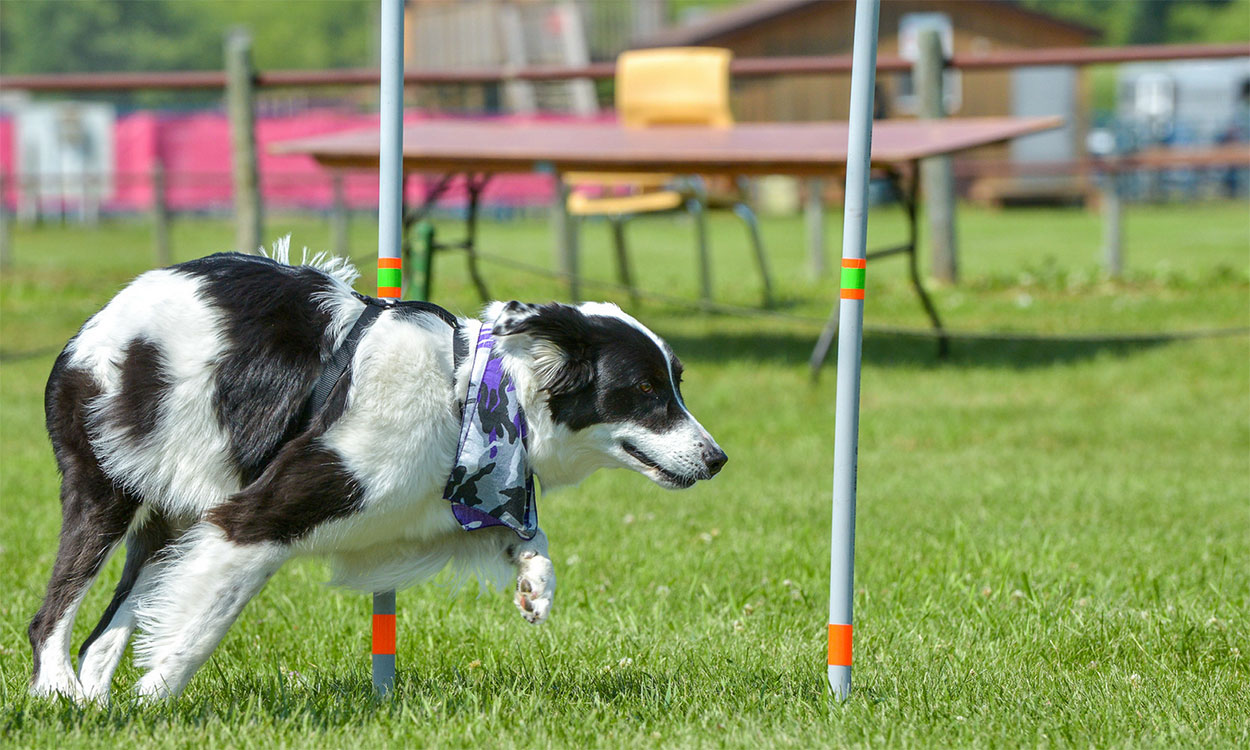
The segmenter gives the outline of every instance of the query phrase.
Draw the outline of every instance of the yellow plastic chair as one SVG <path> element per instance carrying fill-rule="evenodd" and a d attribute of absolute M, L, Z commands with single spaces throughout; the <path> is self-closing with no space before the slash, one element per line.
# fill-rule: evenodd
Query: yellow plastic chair
<path fill-rule="evenodd" d="M 611 227 L 620 283 L 627 287 L 635 304 L 638 300 L 629 266 L 624 233 L 624 222 L 639 214 L 687 210 L 695 219 L 702 300 L 711 301 L 711 276 L 705 217 L 706 209 L 728 207 L 746 223 L 762 279 L 764 307 L 771 306 L 771 285 L 756 217 L 745 201 L 745 186 L 739 181 L 729 196 L 710 198 L 703 181 L 698 177 L 680 178 L 672 174 L 644 173 L 567 173 L 563 179 L 571 187 L 566 209 L 574 219 L 597 216 L 607 219 Z M 627 51 L 618 57 L 616 71 L 616 110 L 624 127 L 641 128 L 686 125 L 732 127 L 733 119 L 729 104 L 731 51 L 706 47 L 685 47 Z"/>

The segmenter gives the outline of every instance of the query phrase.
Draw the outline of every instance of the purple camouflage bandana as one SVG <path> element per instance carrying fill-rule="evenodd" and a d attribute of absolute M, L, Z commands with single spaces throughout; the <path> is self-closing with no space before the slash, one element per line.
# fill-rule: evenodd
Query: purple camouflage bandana
<path fill-rule="evenodd" d="M 444 491 L 444 499 L 448 500 L 458 521 L 466 531 L 491 526 L 506 526 L 528 541 L 538 529 L 534 479 L 527 452 L 528 427 L 511 378 L 504 370 L 500 352 L 493 347 L 492 326 L 478 322 L 480 328 L 472 352 L 471 374 L 462 417 L 462 428 L 454 466 Z"/>

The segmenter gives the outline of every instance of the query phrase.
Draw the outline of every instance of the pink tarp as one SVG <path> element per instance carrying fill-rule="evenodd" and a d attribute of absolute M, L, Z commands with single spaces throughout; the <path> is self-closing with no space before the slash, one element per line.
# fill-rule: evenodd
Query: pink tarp
<path fill-rule="evenodd" d="M 104 202 L 105 211 L 148 211 L 152 205 L 152 171 L 159 157 L 165 166 L 168 205 L 175 210 L 204 211 L 230 209 L 232 198 L 231 158 L 229 128 L 224 112 L 208 111 L 181 114 L 141 111 L 118 117 L 114 133 L 114 189 Z M 301 137 L 377 127 L 377 115 L 343 113 L 335 110 L 312 110 L 289 116 L 260 118 L 257 123 L 258 161 L 262 193 L 267 208 L 328 209 L 333 200 L 331 174 L 304 155 L 270 155 L 268 144 Z M 552 184 L 549 176 L 534 174 L 501 175 L 492 180 L 482 196 L 486 205 L 523 206 L 545 204 L 552 199 Z M 5 199 L 10 207 L 16 205 L 14 120 L 0 117 L 0 169 L 5 175 Z M 345 201 L 354 209 L 377 206 L 377 175 L 358 171 L 344 174 Z M 426 185 L 420 174 L 409 179 L 408 200 L 420 201 Z M 454 205 L 463 201 L 464 188 L 452 187 L 441 202 Z M 405 116 L 405 122 L 415 122 L 429 117 L 412 111 Z M 544 120 L 566 118 L 543 116 Z"/>

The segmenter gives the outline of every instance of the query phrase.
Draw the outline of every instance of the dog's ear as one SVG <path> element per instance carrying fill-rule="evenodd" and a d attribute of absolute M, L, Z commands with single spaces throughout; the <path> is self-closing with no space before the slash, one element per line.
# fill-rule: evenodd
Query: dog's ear
<path fill-rule="evenodd" d="M 592 382 L 595 369 L 591 326 L 587 316 L 574 307 L 553 302 L 545 305 L 536 305 L 512 301 L 505 304 L 492 329 L 492 334 L 499 337 L 522 336 L 530 340 L 528 350 L 534 361 L 534 368 L 541 384 L 541 388 L 554 396 L 577 392 Z"/>
<path fill-rule="evenodd" d="M 519 302 L 514 300 L 506 303 L 493 324 L 492 332 L 493 336 L 505 336 L 513 334 L 524 333 L 527 325 L 543 308 L 539 305 Z"/>

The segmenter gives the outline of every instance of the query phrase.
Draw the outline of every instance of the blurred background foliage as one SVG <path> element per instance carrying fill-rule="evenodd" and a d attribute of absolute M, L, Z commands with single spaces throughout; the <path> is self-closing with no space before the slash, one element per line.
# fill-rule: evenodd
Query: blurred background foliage
<path fill-rule="evenodd" d="M 245 27 L 253 33 L 255 62 L 259 68 L 318 68 L 375 65 L 377 0 L 3 0 L 0 4 L 0 73 L 29 73 L 219 69 L 223 66 L 223 37 L 230 28 Z"/>
<path fill-rule="evenodd" d="M 222 65 L 222 38 L 231 27 L 248 27 L 254 35 L 256 64 L 260 68 L 325 68 L 375 65 L 376 58 L 376 0 L 3 0 L 0 4 L 0 73 L 219 69 Z M 1103 44 L 1236 41 L 1250 38 L 1250 0 L 1019 0 L 1026 6 L 1101 29 Z M 670 0 L 667 11 L 671 21 L 689 20 L 742 0 Z"/>

